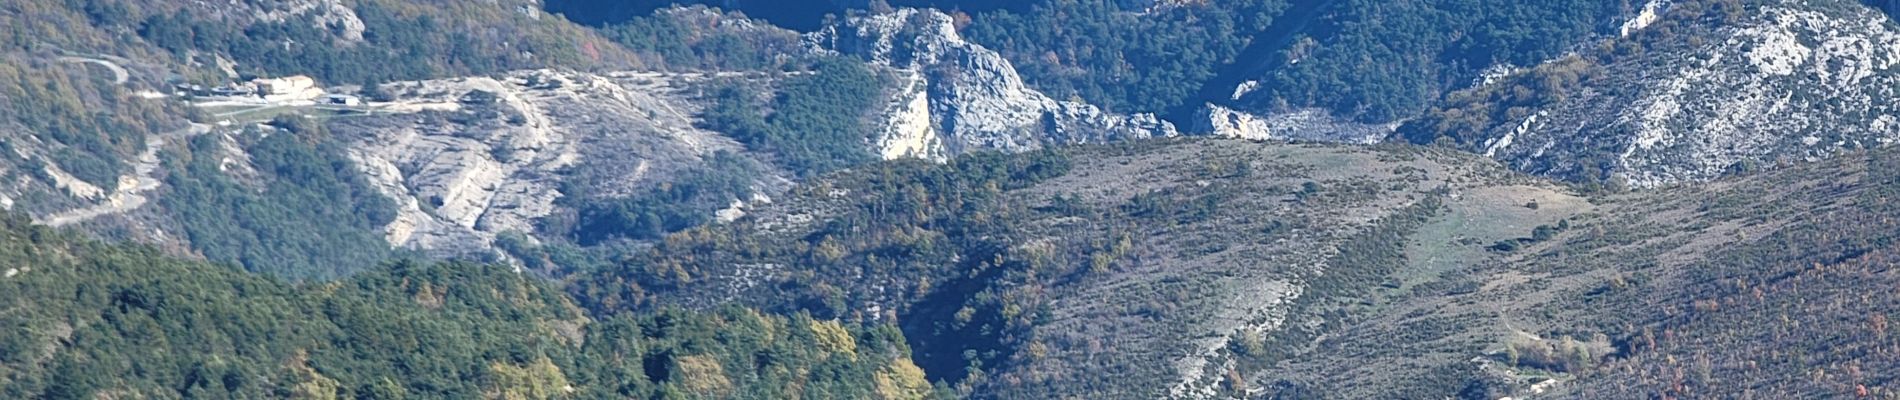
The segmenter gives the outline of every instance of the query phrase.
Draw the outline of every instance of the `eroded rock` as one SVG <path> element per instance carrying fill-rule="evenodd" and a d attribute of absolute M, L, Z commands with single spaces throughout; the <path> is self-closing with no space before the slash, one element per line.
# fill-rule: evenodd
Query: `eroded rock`
<path fill-rule="evenodd" d="M 892 103 L 894 111 L 873 143 L 886 158 L 909 156 L 935 158 L 982 150 L 1027 151 L 1050 145 L 1087 143 L 1178 135 L 1174 126 L 1151 115 L 1115 115 L 1081 102 L 1055 100 L 1025 85 L 1010 62 L 997 53 L 962 39 L 951 16 L 935 10 L 903 9 L 891 13 L 852 16 L 806 36 L 807 43 L 817 51 L 849 55 L 896 71 L 906 79 Z M 928 124 L 923 123 L 922 110 L 928 110 Z"/>

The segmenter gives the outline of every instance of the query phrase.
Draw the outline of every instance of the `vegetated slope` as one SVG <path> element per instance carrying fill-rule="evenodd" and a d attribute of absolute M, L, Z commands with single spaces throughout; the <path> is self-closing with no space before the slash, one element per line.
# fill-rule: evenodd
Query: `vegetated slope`
<path fill-rule="evenodd" d="M 1004 0 L 547 0 L 544 5 L 549 12 L 563 14 L 573 21 L 594 26 L 612 26 L 641 18 L 680 5 L 701 5 L 721 7 L 728 11 L 737 12 L 779 26 L 804 31 L 819 29 L 827 23 L 826 18 L 846 14 L 853 10 L 882 9 L 893 6 L 904 7 L 925 7 L 949 10 L 963 10 L 972 12 L 1003 9 L 1023 10 L 1036 3 Z"/>
<path fill-rule="evenodd" d="M 1899 158 L 1892 149 L 1849 153 L 1832 160 L 1749 177 L 1715 182 L 1709 186 L 1658 192 L 1628 206 L 1664 216 L 1686 216 L 1684 233 L 1655 232 L 1639 225 L 1621 229 L 1631 236 L 1594 238 L 1581 233 L 1565 242 L 1583 242 L 1560 255 L 1540 254 L 1529 264 L 1532 269 L 1568 270 L 1607 264 L 1626 279 L 1601 282 L 1545 307 L 1561 320 L 1570 316 L 1611 334 L 1622 351 L 1560 393 L 1575 398 L 1655 396 L 1686 397 L 1748 393 L 1781 398 L 1888 397 L 1900 394 L 1893 365 L 1900 342 L 1887 329 L 1896 298 L 1893 294 L 1896 233 L 1891 228 L 1900 211 L 1894 204 L 1900 192 Z M 1616 254 L 1596 249 L 1634 240 L 1644 243 L 1681 243 L 1670 247 L 1624 246 L 1620 253 L 1646 263 L 1616 262 L 1587 254 Z M 1597 315 L 1584 317 L 1582 310 L 1598 310 Z"/>
<path fill-rule="evenodd" d="M 0 305 L 0 396 L 11 398 L 79 399 L 100 397 L 361 398 L 922 398 L 930 389 L 909 359 L 900 333 L 892 326 L 863 327 L 799 315 L 777 316 L 730 306 L 704 312 L 660 311 L 592 319 L 544 281 L 496 266 L 399 262 L 337 282 L 300 287 L 221 266 L 168 258 L 151 249 L 98 244 L 10 216 L 0 222 Z"/>
<path fill-rule="evenodd" d="M 1581 200 L 1468 154 L 1420 148 L 1357 148 L 1214 140 L 1158 140 L 1138 144 L 959 158 L 946 165 L 895 163 L 874 165 L 796 189 L 788 197 L 733 224 L 707 227 L 671 235 L 654 250 L 576 284 L 575 289 L 597 310 L 638 309 L 674 304 L 704 307 L 729 301 L 864 321 L 895 321 L 904 327 L 921 365 L 933 379 L 946 381 L 977 397 L 1141 398 L 1166 395 L 1209 396 L 1221 393 L 1230 359 L 1220 354 L 1235 332 L 1274 332 L 1319 320 L 1288 317 L 1295 304 L 1329 276 L 1348 276 L 1355 280 L 1330 285 L 1377 287 L 1386 273 L 1354 272 L 1404 250 L 1401 240 L 1452 209 L 1484 226 L 1464 228 L 1431 254 L 1444 257 L 1483 257 L 1485 245 L 1526 234 L 1533 225 L 1556 224 L 1562 214 L 1587 207 Z M 1453 261 L 1447 260 L 1404 272 L 1419 282 L 1436 282 Z M 1550 205 L 1536 210 L 1522 207 L 1528 200 Z"/>
<path fill-rule="evenodd" d="M 0 151 L 7 153 L 0 167 L 0 207 L 44 215 L 104 200 L 121 187 L 120 177 L 131 173 L 135 158 L 144 150 L 147 136 L 182 128 L 185 107 L 137 97 L 134 89 L 115 83 L 113 73 L 99 65 L 45 54 L 0 52 L 0 133 Z"/>
<path fill-rule="evenodd" d="M 1886 333 L 1886 315 L 1893 301 L 1887 264 L 1894 237 L 1888 224 L 1900 211 L 1890 205 L 1895 188 L 1892 151 L 1856 152 L 1833 160 L 1690 187 L 1605 196 L 1593 211 L 1574 216 L 1561 228 L 1543 229 L 1451 271 L 1457 285 L 1384 290 L 1393 297 L 1363 303 L 1356 310 L 1315 325 L 1263 337 L 1258 346 L 1235 347 L 1242 375 L 1258 381 L 1269 397 L 1393 397 L 1399 388 L 1415 388 L 1434 397 L 1497 398 L 1535 387 L 1553 397 L 1596 398 L 1770 397 L 1787 398 L 1882 396 L 1893 394 L 1890 364 L 1895 340 Z M 1366 298 L 1349 292 L 1311 293 L 1318 299 L 1359 302 Z M 1415 240 L 1443 240 L 1422 235 Z"/>
<path fill-rule="evenodd" d="M 575 284 L 572 289 L 593 310 L 636 310 L 679 305 L 701 308 L 729 302 L 864 321 L 897 321 L 929 376 L 974 397 L 1187 398 L 1494 398 L 1539 392 L 1594 397 L 1739 395 L 1745 391 L 1800 397 L 1891 391 L 1877 363 L 1892 347 L 1884 333 L 1881 261 L 1893 234 L 1882 229 L 1900 210 L 1885 206 L 1893 189 L 1891 151 L 1853 152 L 1834 160 L 1687 187 L 1582 197 L 1563 186 L 1519 175 L 1473 155 L 1414 147 L 1360 148 L 1213 140 L 1163 140 L 1137 144 L 962 158 L 945 165 L 883 163 L 813 183 L 735 223 L 688 230 Z"/>
<path fill-rule="evenodd" d="M 1210 102 L 1262 114 L 1318 108 L 1345 119 L 1377 123 L 1401 120 L 1425 109 L 1444 93 L 1464 87 L 1493 65 L 1532 65 L 1557 56 L 1588 40 L 1612 33 L 1643 5 L 1612 1 L 1477 1 L 1411 0 L 1404 1 L 1250 0 L 1242 1 L 1034 1 L 1009 9 L 967 9 L 968 20 L 958 27 L 976 43 L 995 49 L 1019 67 L 1029 85 L 1059 98 L 1075 97 L 1122 113 L 1165 113 L 1182 118 Z"/>
<path fill-rule="evenodd" d="M 1402 119 L 1420 111 L 1446 92 L 1464 87 L 1493 65 L 1532 65 L 1557 56 L 1588 39 L 1614 32 L 1622 18 L 1641 6 L 1630 2 L 1589 0 L 1481 1 L 1415 0 L 1396 1 L 1336 0 L 1320 21 L 1297 33 L 1299 37 L 1283 50 L 1268 55 L 1275 66 L 1258 78 L 1258 88 L 1236 96 L 1247 110 L 1270 112 L 1303 107 L 1325 108 L 1340 117 L 1367 122 L 1386 122 Z"/>
<path fill-rule="evenodd" d="M 328 139 L 329 133 L 320 126 L 300 117 L 279 117 L 277 127 L 253 128 L 237 132 L 209 134 L 193 138 L 180 150 L 167 152 L 165 187 L 156 202 L 163 227 L 182 237 L 183 244 L 209 260 L 237 265 L 246 270 L 292 280 L 338 278 L 376 266 L 392 256 L 391 247 L 377 233 L 397 215 L 396 205 L 374 189 L 346 157 L 342 145 Z"/>
<path fill-rule="evenodd" d="M 151 80 L 147 70 L 114 55 L 153 57 L 159 52 L 150 46 L 119 44 L 115 32 L 90 27 L 95 22 L 78 2 L 46 2 L 14 1 L 0 4 L 0 133 L 7 155 L 0 163 L 0 208 L 18 209 L 36 214 L 50 213 L 104 200 L 120 185 L 119 177 L 130 170 L 131 161 L 142 149 L 145 136 L 181 127 L 184 107 L 141 99 L 133 94 Z M 117 81 L 122 70 L 133 87 Z"/>
<path fill-rule="evenodd" d="M 1033 1 L 1006 3 L 983 1 L 888 1 L 726 2 L 719 4 L 799 30 L 823 30 L 816 16 L 831 13 L 844 17 L 868 8 L 872 14 L 889 11 L 873 4 L 939 8 L 958 16 L 958 29 L 973 42 L 996 50 L 1017 66 L 1030 86 L 1060 99 L 1079 99 L 1118 113 L 1190 114 L 1204 103 L 1237 103 L 1240 109 L 1266 114 L 1318 107 L 1347 119 L 1381 123 L 1399 120 L 1421 111 L 1446 92 L 1464 87 L 1493 65 L 1532 65 L 1557 56 L 1590 39 L 1615 32 L 1625 18 L 1634 16 L 1643 5 L 1612 1 L 1333 1 L 1327 0 L 1145 1 Z M 611 2 L 573 0 L 548 2 L 549 10 L 612 29 L 623 21 L 638 22 L 659 7 L 659 2 Z M 1285 19 L 1287 10 L 1304 10 Z"/>
<path fill-rule="evenodd" d="M 256 72 L 276 76 L 306 73 L 326 83 L 375 83 L 394 80 L 496 72 L 512 69 L 559 65 L 578 67 L 632 63 L 631 55 L 579 26 L 542 14 L 536 1 L 477 2 L 432 1 L 422 2 L 307 0 L 284 2 L 247 1 L 232 5 L 122 0 L 93 0 L 102 16 L 94 29 L 135 32 L 145 42 L 168 51 L 180 64 L 214 68 L 220 55 L 236 63 L 239 72 Z"/>
<path fill-rule="evenodd" d="M 1401 129 L 1400 136 L 1416 143 L 1439 142 L 1494 157 L 1519 170 L 1574 181 L 1612 181 L 1645 187 L 1706 180 L 1726 174 L 1795 161 L 1811 161 L 1859 148 L 1885 146 L 1900 136 L 1893 106 L 1900 34 L 1888 17 L 1855 1 L 1665 1 L 1654 24 L 1581 52 L 1448 97 L 1446 102 Z"/>
<path fill-rule="evenodd" d="M 720 10 L 703 6 L 683 7 L 676 6 L 658 9 L 632 18 L 612 18 L 614 22 L 597 27 L 597 31 L 632 51 L 640 53 L 647 69 L 737 71 L 741 70 L 782 71 L 789 65 L 810 60 L 798 33 L 737 12 Z M 562 15 L 574 18 L 585 18 L 599 14 L 571 13 Z M 549 3 L 550 10 L 555 10 L 555 3 Z"/>
<path fill-rule="evenodd" d="M 993 48 L 1012 61 L 1031 85 L 1058 98 L 1080 98 L 1116 112 L 1163 114 L 1182 104 L 1198 107 L 1211 99 L 1196 98 L 1202 88 L 1240 54 L 1256 35 L 1279 23 L 1298 24 L 1277 19 L 1291 2 L 1280 0 L 1246 0 L 1211 2 L 1153 1 L 1031 1 L 1027 10 L 971 11 L 965 30 L 971 41 Z M 1237 81 L 1218 92 L 1222 98 L 1234 92 Z"/>

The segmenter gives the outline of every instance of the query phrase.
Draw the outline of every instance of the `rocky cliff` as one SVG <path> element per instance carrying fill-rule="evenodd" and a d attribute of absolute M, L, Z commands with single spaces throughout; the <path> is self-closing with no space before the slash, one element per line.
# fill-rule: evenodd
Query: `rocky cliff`
<path fill-rule="evenodd" d="M 1661 15 L 1624 31 L 1628 34 L 1579 57 L 1549 63 L 1454 96 L 1449 104 L 1405 130 L 1414 142 L 1429 142 L 1450 135 L 1461 148 L 1497 158 L 1519 170 L 1573 180 L 1611 179 L 1642 187 L 1712 179 L 1725 173 L 1796 161 L 1809 161 L 1854 149 L 1887 145 L 1900 136 L 1893 99 L 1900 88 L 1900 33 L 1885 15 L 1851 0 L 1754 0 L 1739 8 L 1708 2 L 1653 2 Z M 1534 90 L 1539 96 L 1510 95 Z"/>
<path fill-rule="evenodd" d="M 1174 127 L 1150 114 L 1116 115 L 1078 101 L 1059 101 L 1026 86 L 1009 61 L 997 53 L 962 39 L 951 16 L 935 10 L 904 9 L 889 13 L 852 16 L 807 35 L 806 40 L 815 51 L 848 55 L 893 70 L 902 79 L 878 138 L 872 140 L 886 158 L 913 156 L 938 159 L 977 150 L 1025 151 L 1051 145 L 1086 143 L 1178 135 Z"/>

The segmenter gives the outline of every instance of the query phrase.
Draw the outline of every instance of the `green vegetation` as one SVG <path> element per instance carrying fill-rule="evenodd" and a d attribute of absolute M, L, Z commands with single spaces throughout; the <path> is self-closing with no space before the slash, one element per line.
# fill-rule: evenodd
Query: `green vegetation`
<path fill-rule="evenodd" d="M 1488 247 L 1489 250 L 1504 252 L 1513 252 L 1524 246 L 1532 245 L 1550 240 L 1571 227 L 1568 220 L 1562 220 L 1556 225 L 1539 225 L 1532 230 L 1530 237 L 1517 238 L 1501 240 Z"/>
<path fill-rule="evenodd" d="M 570 229 L 555 229 L 571 231 L 571 237 L 580 244 L 591 245 L 617 238 L 656 240 L 668 234 L 704 224 L 712 220 L 714 211 L 728 207 L 733 202 L 747 199 L 761 167 L 740 155 L 721 151 L 708 157 L 703 167 L 687 171 L 673 181 L 661 184 L 656 190 L 625 198 L 612 199 L 591 197 L 576 187 L 562 191 L 568 194 L 562 201 L 578 211 L 578 223 Z"/>
<path fill-rule="evenodd" d="M 141 0 L 78 0 L 53 2 L 13 2 L 1 8 L 0 50 L 42 51 L 49 47 L 72 51 L 108 54 L 156 62 L 168 59 L 187 79 L 198 77 L 194 72 L 212 72 L 212 53 L 235 61 L 241 73 L 272 76 L 308 74 L 327 84 L 355 84 L 494 72 L 503 70 L 556 65 L 575 67 L 626 62 L 631 56 L 622 49 L 563 19 L 530 17 L 512 6 L 433 0 L 414 2 L 382 0 L 351 1 L 344 4 L 363 25 L 358 33 L 339 23 L 319 24 L 317 15 L 294 14 L 279 21 L 252 18 L 251 12 L 281 12 L 279 3 L 246 1 L 215 15 L 198 4 Z M 328 12 L 320 7 L 310 13 Z"/>
<path fill-rule="evenodd" d="M 381 228 L 396 216 L 395 204 L 369 186 L 321 125 L 300 117 L 281 117 L 274 122 L 282 131 L 251 131 L 241 139 L 255 142 L 248 147 L 249 161 L 259 176 L 244 178 L 227 171 L 226 154 L 217 135 L 200 136 L 191 142 L 189 153 L 168 156 L 167 191 L 157 202 L 178 221 L 194 250 L 212 260 L 238 264 L 251 271 L 293 279 L 334 279 L 378 264 L 393 254 L 381 234 Z"/>
<path fill-rule="evenodd" d="M 627 266 L 601 270 L 575 286 L 590 308 L 604 311 L 648 308 L 663 304 L 698 304 L 685 294 L 700 290 L 703 278 L 723 275 L 739 260 L 782 262 L 796 267 L 743 298 L 765 309 L 855 320 L 885 320 L 900 314 L 907 335 L 918 335 L 919 363 L 933 378 L 957 381 L 1005 358 L 1036 316 L 1017 301 L 1004 301 L 1033 291 L 1020 275 L 1034 268 L 1059 268 L 1019 259 L 1002 244 L 981 234 L 1003 227 L 1013 210 L 1000 207 L 1002 191 L 1063 174 L 1068 160 L 1057 153 L 1046 152 L 1023 156 L 984 155 L 962 158 L 948 165 L 908 162 L 874 164 L 847 177 L 848 182 L 801 189 L 801 196 L 816 196 L 834 188 L 848 188 L 858 200 L 824 216 L 815 230 L 792 240 L 773 240 L 716 226 L 696 229 L 666 238 L 653 252 L 627 259 Z M 893 315 L 865 314 L 854 305 L 872 301 L 886 303 Z M 890 293 L 878 294 L 873 286 L 893 285 Z"/>
<path fill-rule="evenodd" d="M 1320 107 L 1349 118 L 1377 122 L 1396 120 L 1421 112 L 1447 92 L 1465 87 L 1484 69 L 1497 64 L 1534 65 L 1553 58 L 1603 33 L 1631 6 L 1625 3 L 1581 0 L 1531 1 L 1493 0 L 1348 0 L 1297 4 L 1276 0 L 1197 2 L 1148 13 L 1116 1 L 1037 1 L 1022 13 L 1000 10 L 976 13 L 965 28 L 968 37 L 1009 57 L 1029 83 L 1057 97 L 1074 96 L 1122 112 L 1163 112 L 1208 101 L 1225 101 L 1233 87 L 1203 88 L 1221 74 L 1234 75 L 1216 85 L 1258 80 L 1258 89 L 1241 100 L 1251 108 L 1274 111 L 1300 107 Z"/>
<path fill-rule="evenodd" d="M 865 143 L 870 135 L 866 118 L 879 102 L 883 79 L 863 64 L 841 58 L 832 57 L 818 60 L 812 74 L 789 79 L 771 103 L 763 103 L 750 88 L 734 85 L 720 89 L 716 95 L 716 103 L 703 117 L 708 129 L 725 133 L 746 144 L 750 149 L 773 154 L 778 164 L 805 177 L 837 170 L 872 160 Z"/>
<path fill-rule="evenodd" d="M 1650 231 L 1635 221 L 1621 221 L 1571 240 L 1576 253 L 1552 254 L 1534 261 L 1535 267 L 1619 271 L 1623 277 L 1580 290 L 1580 298 L 1557 305 L 1577 310 L 1560 314 L 1607 333 L 1620 351 L 1592 375 L 1578 397 L 1670 396 L 1752 392 L 1784 397 L 1881 397 L 1900 393 L 1893 383 L 1896 371 L 1872 366 L 1894 363 L 1899 342 L 1887 323 L 1898 300 L 1889 289 L 1900 280 L 1893 266 L 1900 237 L 1889 227 L 1900 214 L 1900 163 L 1891 149 L 1845 155 L 1841 159 L 1754 175 L 1725 190 L 1686 188 L 1656 195 L 1669 201 L 1632 206 L 1695 210 L 1705 224 L 1676 231 Z M 1627 244 L 1645 237 L 1694 236 L 1685 246 L 1652 250 Z M 1689 254 L 1703 241 L 1716 243 Z"/>
<path fill-rule="evenodd" d="M 132 98 L 101 70 L 89 70 L 90 64 L 41 62 L 32 64 L 4 62 L 6 56 L 0 56 L 0 98 L 10 99 L 0 108 L 0 122 L 16 126 L 38 138 L 36 142 L 7 142 L 9 148 L 22 150 L 43 145 L 41 160 L 49 161 L 81 180 L 109 191 L 117 187 L 119 175 L 127 169 L 125 161 L 144 147 L 143 137 L 169 128 L 182 112 L 176 106 Z M 39 177 L 50 186 L 50 178 Z"/>
<path fill-rule="evenodd" d="M 635 253 L 577 277 L 571 290 L 593 311 L 644 310 L 676 306 L 705 307 L 733 299 L 766 310 L 856 321 L 898 321 L 925 375 L 964 395 L 1008 398 L 1067 395 L 1089 398 L 1146 397 L 1174 376 L 1169 364 L 1198 322 L 1217 317 L 1231 274 L 1302 277 L 1277 265 L 1294 264 L 1332 244 L 1333 225 L 1317 217 L 1329 213 L 1379 212 L 1370 204 L 1422 194 L 1423 188 L 1387 189 L 1410 178 L 1389 165 L 1363 167 L 1380 178 L 1315 180 L 1306 165 L 1258 160 L 1291 157 L 1358 167 L 1375 159 L 1351 150 L 1324 148 L 1279 149 L 1231 142 L 1160 141 L 1007 155 L 973 154 L 939 165 L 916 161 L 875 163 L 813 181 L 782 196 L 758 218 L 685 230 L 666 236 L 649 252 Z M 1344 245 L 1355 250 L 1328 264 L 1341 269 L 1316 276 L 1336 277 L 1341 287 L 1386 277 L 1369 262 L 1391 270 L 1402 264 L 1404 228 L 1390 228 Z M 1084 162 L 1094 174 L 1106 169 L 1144 171 L 1133 187 L 1071 172 Z M 1434 214 L 1429 201 L 1390 218 L 1408 227 Z M 1348 304 L 1357 292 L 1340 291 L 1334 301 Z"/>
<path fill-rule="evenodd" d="M 683 69 L 716 70 L 779 70 L 787 67 L 787 62 L 806 60 L 799 37 L 793 32 L 769 27 L 765 21 L 747 20 L 743 14 L 725 13 L 702 7 L 696 7 L 680 10 L 662 10 L 647 16 L 638 16 L 604 26 L 600 29 L 603 35 L 639 54 L 649 56 L 649 65 Z M 747 24 L 747 27 L 731 27 L 736 23 Z"/>
<path fill-rule="evenodd" d="M 1206 99 L 1193 99 L 1203 85 L 1237 57 L 1255 34 L 1264 30 L 1287 5 L 1284 0 L 1245 0 L 1201 3 L 1168 8 L 1156 13 L 1144 13 L 1122 1 L 1093 0 L 1085 1 L 1037 1 L 1023 13 L 998 10 L 975 15 L 965 29 L 969 38 L 1008 57 L 1027 81 L 1057 98 L 1077 97 L 1114 111 L 1159 113 L 1181 104 L 1198 104 Z"/>
<path fill-rule="evenodd" d="M 0 398 L 88 399 L 103 396 L 173 398 L 521 398 L 861 398 L 922 399 L 930 390 L 909 360 L 901 333 L 887 325 L 864 328 L 803 315 L 775 316 L 735 307 L 698 312 L 668 310 L 590 318 L 544 281 L 496 266 L 397 262 L 333 283 L 299 286 L 214 265 L 166 258 L 153 249 L 95 244 L 9 216 L 0 220 L 0 257 L 10 272 L 0 282 L 0 363 Z"/>
<path fill-rule="evenodd" d="M 504 68 L 525 66 L 502 54 L 479 51 L 481 43 L 463 33 L 452 33 L 446 23 L 428 15 L 406 16 L 377 2 L 362 2 L 354 9 L 366 26 L 363 37 L 364 45 L 356 46 L 327 45 L 338 41 L 336 32 L 297 20 L 254 23 L 246 27 L 201 20 L 193 13 L 181 11 L 166 15 L 151 15 L 136 25 L 139 36 L 157 46 L 181 56 L 193 51 L 209 51 L 228 55 L 245 67 L 275 75 L 308 74 L 327 82 L 368 84 L 441 75 L 447 70 L 467 73 L 497 71 Z M 542 50 L 529 47 L 528 51 Z M 282 45 L 287 42 L 299 45 Z"/>
<path fill-rule="evenodd" d="M 1261 89 L 1245 99 L 1260 108 L 1313 106 L 1329 109 L 1339 115 L 1365 121 L 1392 121 L 1421 112 L 1444 93 L 1467 86 L 1484 69 L 1497 64 L 1532 65 L 1554 58 L 1579 43 L 1607 31 L 1611 21 L 1626 11 L 1626 2 L 1590 0 L 1523 1 L 1519 0 L 1342 0 L 1332 6 L 1332 16 L 1320 20 L 1280 52 L 1272 62 L 1281 66 L 1260 77 Z"/>

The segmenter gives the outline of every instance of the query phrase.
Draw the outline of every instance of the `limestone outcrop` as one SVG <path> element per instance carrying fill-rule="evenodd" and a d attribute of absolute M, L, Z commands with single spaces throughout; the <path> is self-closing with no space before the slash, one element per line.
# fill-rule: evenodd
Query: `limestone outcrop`
<path fill-rule="evenodd" d="M 852 16 L 805 36 L 808 44 L 817 52 L 830 52 L 855 57 L 894 71 L 902 79 L 880 134 L 874 141 L 878 153 L 888 158 L 910 156 L 939 159 L 967 152 L 984 150 L 1027 151 L 1050 145 L 1087 143 L 1179 135 L 1174 126 L 1151 115 L 1117 115 L 1078 101 L 1058 101 L 1027 86 L 1009 61 L 995 52 L 962 39 L 951 16 L 935 10 L 903 9 L 888 13 Z"/>
<path fill-rule="evenodd" d="M 1488 155 L 1525 172 L 1576 180 L 1612 179 L 1638 188 L 1708 180 L 1733 172 L 1790 162 L 1811 161 L 1854 149 L 1888 145 L 1900 138 L 1900 109 L 1893 100 L 1900 95 L 1900 33 L 1886 15 L 1851 0 L 1754 0 L 1730 21 L 1706 27 L 1666 8 L 1667 2 L 1655 2 L 1645 15 L 1661 14 L 1629 27 L 1639 29 L 1678 19 L 1675 35 L 1695 35 L 1694 41 L 1683 38 L 1648 42 L 1642 54 L 1600 66 L 1603 78 L 1590 80 L 1557 102 L 1521 112 L 1517 119 L 1491 122 L 1472 140 L 1460 141 L 1467 150 Z M 1644 32 L 1634 31 L 1620 41 L 1640 41 Z M 1495 84 L 1521 84 L 1526 80 L 1506 78 Z M 1537 74 L 1536 67 L 1520 74 Z"/>

